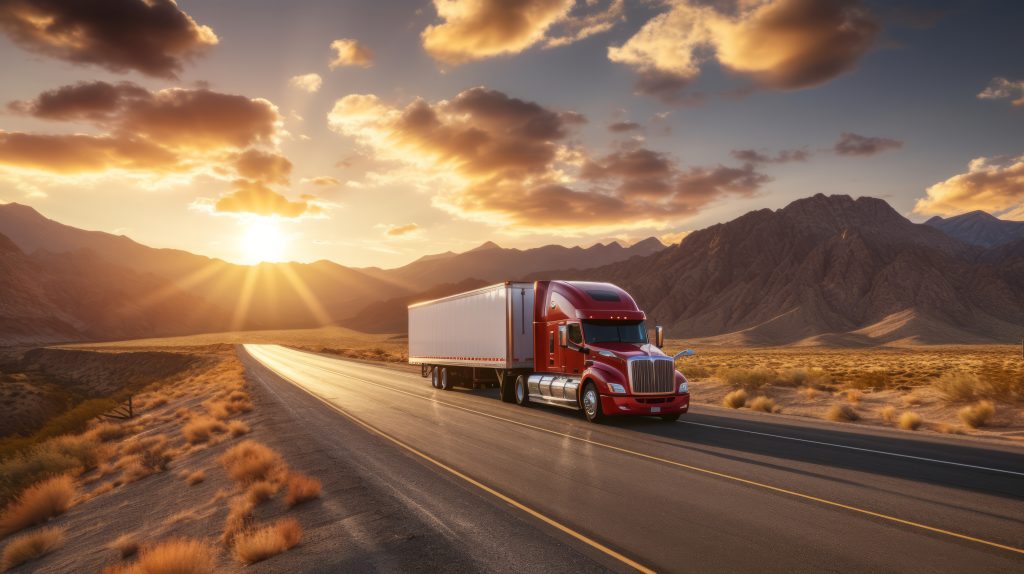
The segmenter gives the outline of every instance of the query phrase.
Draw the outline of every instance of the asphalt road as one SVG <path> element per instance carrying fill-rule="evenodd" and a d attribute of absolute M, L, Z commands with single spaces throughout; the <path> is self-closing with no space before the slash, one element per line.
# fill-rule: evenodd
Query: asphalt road
<path fill-rule="evenodd" d="M 969 440 L 914 436 L 907 433 L 696 407 L 676 424 L 641 417 L 592 426 L 575 413 L 541 405 L 525 408 L 498 401 L 496 391 L 436 390 L 417 374 L 273 346 L 246 346 L 242 356 L 302 391 L 286 401 L 315 401 L 318 415 L 361 439 L 374 442 L 374 460 L 382 479 L 401 491 L 407 481 L 446 479 L 444 494 L 419 491 L 406 502 L 431 508 L 440 529 L 456 524 L 473 533 L 462 550 L 471 558 L 477 552 L 499 558 L 475 563 L 481 569 L 514 570 L 525 555 L 550 572 L 588 569 L 725 572 L 1024 572 L 1024 449 Z M 507 525 L 473 527 L 474 521 L 492 520 L 496 509 L 507 514 Z M 416 470 L 389 475 L 387 468 L 407 467 L 412 459 Z"/>

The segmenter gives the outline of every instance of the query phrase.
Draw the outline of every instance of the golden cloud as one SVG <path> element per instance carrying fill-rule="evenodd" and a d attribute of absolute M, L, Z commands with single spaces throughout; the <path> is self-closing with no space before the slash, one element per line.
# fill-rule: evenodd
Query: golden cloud
<path fill-rule="evenodd" d="M 237 180 L 233 183 L 234 191 L 220 197 L 214 205 L 213 209 L 219 213 L 252 214 L 263 216 L 275 216 L 289 218 L 297 218 L 304 215 L 316 215 L 321 213 L 321 208 L 307 198 L 296 201 L 289 200 L 284 196 L 263 184 L 259 182 L 244 180 Z"/>
<path fill-rule="evenodd" d="M 267 183 L 288 184 L 293 167 L 292 162 L 280 154 L 256 149 L 248 149 L 236 156 L 234 163 L 235 169 L 240 176 L 248 179 Z"/>
<path fill-rule="evenodd" d="M 1020 80 L 1012 81 L 1003 77 L 995 77 L 986 88 L 976 96 L 980 99 L 1010 99 L 1013 106 L 1018 107 L 1024 106 L 1024 80 Z"/>
<path fill-rule="evenodd" d="M 690 0 L 673 0 L 669 11 L 655 16 L 621 46 L 609 48 L 608 56 L 613 61 L 629 65 L 638 71 L 637 91 L 657 96 L 667 101 L 679 100 L 682 91 L 698 77 L 705 60 L 713 59 L 729 71 L 750 78 L 757 86 L 772 89 L 798 89 L 822 84 L 851 69 L 873 44 L 880 28 L 876 19 L 856 0 L 751 0 L 739 2 L 734 13 L 726 13 L 712 5 L 699 4 Z"/>
<path fill-rule="evenodd" d="M 155 77 L 173 78 L 181 71 L 184 62 L 200 54 L 219 41 L 212 28 L 198 24 L 172 0 L 106 0 L 102 2 L 39 0 L 7 0 L 0 3 L 0 29 L 16 44 L 27 50 L 78 64 L 93 64 L 115 72 L 136 71 Z"/>
<path fill-rule="evenodd" d="M 330 176 L 316 176 L 318 177 L 304 178 L 300 181 L 305 184 L 310 184 L 322 187 L 336 187 L 341 185 L 341 181 L 334 177 Z"/>
<path fill-rule="evenodd" d="M 378 226 L 384 230 L 384 234 L 389 238 L 404 239 L 409 239 L 419 235 L 421 231 L 421 229 L 419 225 L 415 223 L 408 223 L 410 224 L 398 225 L 393 225 L 395 224 Z"/>
<path fill-rule="evenodd" d="M 916 203 L 914 211 L 923 214 L 953 215 L 979 209 L 994 213 L 1007 212 L 1024 213 L 1024 156 L 999 161 L 983 157 L 976 158 L 970 162 L 966 173 L 958 174 L 944 181 L 934 184 L 926 190 L 927 196 Z"/>
<path fill-rule="evenodd" d="M 353 39 L 337 39 L 332 42 L 330 47 L 335 54 L 328 66 L 332 69 L 343 67 L 357 67 L 368 68 L 373 66 L 373 53 L 364 45 L 358 41 Z"/>
<path fill-rule="evenodd" d="M 160 172 L 175 171 L 182 168 L 181 162 L 175 153 L 146 141 L 118 135 L 97 136 L 80 134 L 62 135 L 46 135 L 0 131 L 0 165 L 10 168 L 35 170 L 63 174 L 96 173 L 111 170 L 122 170 Z"/>
<path fill-rule="evenodd" d="M 624 2 L 619 0 L 577 2 L 573 0 L 521 0 L 513 2 L 502 0 L 434 0 L 435 10 L 443 22 L 426 27 L 421 36 L 424 49 L 438 61 L 454 65 L 501 55 L 518 53 L 538 44 L 550 47 L 565 45 L 610 29 L 623 18 Z"/>
<path fill-rule="evenodd" d="M 699 208 L 725 194 L 752 195 L 768 178 L 750 166 L 682 169 L 666 155 L 643 148 L 625 149 L 597 158 L 570 143 L 576 126 L 587 120 L 577 113 L 553 110 L 479 86 L 458 94 L 455 98 L 431 104 L 419 98 L 403 108 L 389 106 L 373 95 L 349 95 L 337 101 L 328 117 L 331 129 L 355 139 L 379 159 L 410 168 L 408 178 L 423 186 L 427 180 L 441 190 L 433 198 L 434 205 L 462 218 L 509 225 L 518 229 L 607 230 L 662 226 L 668 221 L 695 213 Z"/>
<path fill-rule="evenodd" d="M 316 73 L 310 73 L 306 74 L 293 76 L 289 81 L 290 86 L 300 89 L 309 93 L 314 93 L 318 91 L 322 85 L 322 77 Z"/>

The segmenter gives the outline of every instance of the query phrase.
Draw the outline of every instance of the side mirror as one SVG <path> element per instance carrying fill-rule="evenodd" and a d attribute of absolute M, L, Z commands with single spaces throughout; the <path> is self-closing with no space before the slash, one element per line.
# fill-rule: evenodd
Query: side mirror
<path fill-rule="evenodd" d="M 685 350 L 680 352 L 676 354 L 673 358 L 673 359 L 677 359 L 682 357 L 686 357 L 693 356 L 696 352 L 691 349 L 687 349 Z"/>
<path fill-rule="evenodd" d="M 659 348 L 664 348 L 664 331 L 663 327 L 659 325 L 655 327 L 655 346 Z"/>

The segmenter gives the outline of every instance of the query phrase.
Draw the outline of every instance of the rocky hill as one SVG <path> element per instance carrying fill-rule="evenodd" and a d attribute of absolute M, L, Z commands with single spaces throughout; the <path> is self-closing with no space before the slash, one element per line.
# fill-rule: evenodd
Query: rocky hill
<path fill-rule="evenodd" d="M 986 247 L 996 247 L 1024 239 L 1024 221 L 1017 221 L 1003 220 L 983 211 L 974 211 L 948 218 L 936 216 L 928 220 L 925 224 L 936 228 L 966 243 Z"/>

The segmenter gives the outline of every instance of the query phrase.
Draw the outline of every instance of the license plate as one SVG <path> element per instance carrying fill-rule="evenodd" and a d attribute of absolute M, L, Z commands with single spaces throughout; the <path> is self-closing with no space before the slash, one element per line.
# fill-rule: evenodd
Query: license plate
<path fill-rule="evenodd" d="M 661 412 L 661 408 L 659 407 L 651 407 L 651 412 L 654 413 L 659 413 Z"/>

